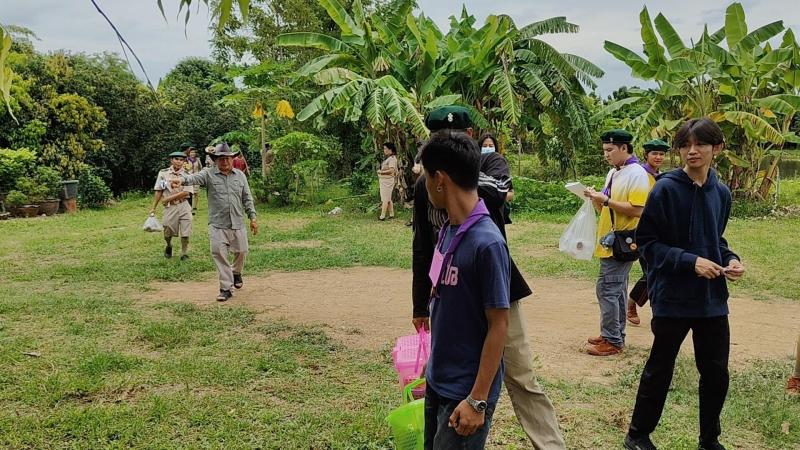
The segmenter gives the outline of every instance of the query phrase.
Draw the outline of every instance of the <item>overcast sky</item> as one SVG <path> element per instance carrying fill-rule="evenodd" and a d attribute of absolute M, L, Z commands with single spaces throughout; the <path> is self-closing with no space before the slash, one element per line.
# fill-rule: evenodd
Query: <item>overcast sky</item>
<path fill-rule="evenodd" d="M 638 1 L 607 0 L 600 2 L 589 0 L 472 0 L 466 3 L 469 12 L 477 17 L 480 25 L 488 14 L 509 14 L 518 26 L 554 16 L 564 16 L 581 27 L 578 34 L 554 36 L 546 38 L 561 51 L 574 53 L 589 59 L 606 71 L 606 76 L 599 83 L 599 94 L 606 95 L 621 85 L 644 84 L 630 76 L 630 70 L 603 50 L 603 40 L 610 40 L 641 53 L 638 16 L 642 6 L 646 4 L 653 18 L 660 12 L 666 15 L 686 42 L 699 37 L 704 23 L 708 23 L 711 33 L 723 25 L 725 8 L 731 2 L 722 0 L 661 0 L 642 3 Z M 194 8 L 188 27 L 184 27 L 182 18 L 176 19 L 178 0 L 164 0 L 168 21 L 163 20 L 155 0 L 96 0 L 141 58 L 154 84 L 178 61 L 189 56 L 210 56 L 209 12 L 206 7 Z M 111 29 L 88 0 L 0 0 L 0 22 L 21 25 L 34 30 L 40 39 L 34 43 L 40 51 L 63 49 L 92 53 L 106 51 L 120 52 L 120 47 Z M 750 30 L 776 20 L 781 20 L 800 37 L 800 8 L 797 0 L 743 0 Z M 418 0 L 421 10 L 436 21 L 445 32 L 448 28 L 448 16 L 460 14 L 461 3 L 436 0 Z"/>

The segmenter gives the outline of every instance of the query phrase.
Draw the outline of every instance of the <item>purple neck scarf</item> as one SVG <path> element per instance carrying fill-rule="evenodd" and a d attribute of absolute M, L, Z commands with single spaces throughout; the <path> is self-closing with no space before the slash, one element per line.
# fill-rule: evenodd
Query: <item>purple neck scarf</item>
<path fill-rule="evenodd" d="M 623 168 L 630 165 L 634 164 L 638 164 L 640 162 L 638 158 L 633 154 L 628 160 L 626 160 L 622 167 L 616 167 L 616 171 L 612 173 L 610 178 L 608 184 L 602 192 L 605 195 L 610 198 L 611 194 L 611 190 L 613 179 L 613 175 L 618 172 Z"/>
<path fill-rule="evenodd" d="M 483 199 L 480 198 L 473 210 L 467 218 L 464 223 L 460 225 L 455 235 L 449 244 L 444 254 L 442 265 L 442 270 L 450 264 L 454 253 L 467 231 L 484 216 L 489 216 L 490 214 L 485 204 Z M 443 225 L 440 230 L 436 250 L 440 251 L 446 232 L 450 225 L 449 218 Z M 441 278 L 441 272 L 437 278 L 437 285 Z"/>
<path fill-rule="evenodd" d="M 647 163 L 642 163 L 641 166 L 650 174 L 654 177 L 656 177 L 659 173 L 660 172 L 653 168 Z"/>

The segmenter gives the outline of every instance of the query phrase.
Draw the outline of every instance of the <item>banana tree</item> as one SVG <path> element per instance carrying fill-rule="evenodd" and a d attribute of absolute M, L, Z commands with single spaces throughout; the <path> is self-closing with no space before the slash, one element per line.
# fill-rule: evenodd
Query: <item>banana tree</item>
<path fill-rule="evenodd" d="M 551 129 L 561 145 L 555 146 L 561 151 L 557 157 L 561 163 L 563 176 L 570 165 L 576 170 L 575 162 L 577 158 L 577 148 L 592 146 L 591 140 L 588 109 L 586 103 L 586 88 L 595 89 L 597 85 L 593 79 L 602 77 L 604 73 L 601 69 L 589 61 L 577 55 L 561 53 L 539 38 L 543 34 L 579 32 L 577 25 L 567 22 L 565 17 L 554 17 L 525 26 L 520 31 L 515 43 L 515 53 L 523 91 L 531 92 L 523 104 L 523 109 L 529 118 L 530 125 L 525 128 L 532 132 L 536 149 L 546 149 L 546 129 Z M 549 123 L 550 127 L 542 126 L 543 123 Z"/>
<path fill-rule="evenodd" d="M 443 34 L 433 21 L 421 14 L 415 17 L 412 13 L 413 1 L 398 2 L 394 10 L 383 19 L 378 14 L 367 15 L 359 3 L 354 4 L 352 17 L 334 0 L 319 0 L 342 31 L 340 38 L 312 33 L 290 33 L 277 38 L 280 45 L 312 46 L 327 52 L 298 71 L 301 77 L 310 77 L 328 89 L 298 114 L 298 120 L 323 120 L 327 114 L 342 113 L 348 121 L 364 118 L 375 131 L 407 129 L 419 137 L 426 134 L 421 118 L 431 108 L 457 102 L 470 108 L 479 129 L 509 130 L 514 137 L 527 133 L 527 126 L 538 122 L 529 120 L 531 115 L 549 114 L 555 117 L 561 133 L 570 143 L 573 137 L 587 134 L 587 114 L 581 103 L 585 86 L 594 87 L 594 78 L 604 75 L 602 71 L 590 62 L 578 56 L 560 53 L 539 38 L 542 34 L 576 32 L 578 27 L 559 16 L 518 28 L 511 18 L 505 15 L 489 16 L 481 27 L 475 28 L 476 19 L 463 8 L 459 19 L 452 17 L 448 34 Z"/>
<path fill-rule="evenodd" d="M 769 151 L 782 148 L 785 142 L 797 140 L 797 136 L 789 132 L 789 125 L 796 113 L 797 91 L 788 88 L 788 84 L 796 81 L 794 69 L 800 61 L 794 49 L 796 42 L 790 31 L 785 34 L 781 47 L 773 50 L 766 42 L 780 34 L 785 29 L 781 21 L 772 22 L 748 33 L 742 4 L 734 3 L 727 8 L 724 27 L 711 35 L 706 28 L 697 43 L 687 46 L 667 19 L 660 13 L 652 23 L 646 7 L 640 13 L 641 33 L 645 58 L 613 42 L 605 42 L 606 50 L 630 67 L 635 77 L 655 82 L 659 88 L 640 92 L 628 98 L 609 104 L 599 115 L 604 115 L 625 107 L 646 102 L 650 105 L 646 112 L 632 121 L 630 126 L 640 138 L 670 136 L 681 122 L 691 117 L 708 116 L 720 123 L 726 133 L 728 146 L 717 166 L 737 197 L 763 200 L 768 194 L 777 166 L 777 159 L 770 160 L 766 169 L 761 168 Z"/>
<path fill-rule="evenodd" d="M 420 45 L 429 42 L 423 40 L 412 41 L 405 39 L 410 33 L 407 20 L 410 16 L 413 2 L 402 3 L 384 20 L 376 14 L 368 14 L 359 0 L 353 2 L 352 15 L 336 0 L 318 0 L 339 28 L 339 38 L 318 33 L 299 32 L 280 35 L 277 39 L 278 45 L 308 47 L 324 50 L 326 54 L 309 62 L 298 71 L 298 80 L 309 78 L 325 89 L 296 115 L 299 121 L 314 119 L 318 125 L 324 124 L 326 118 L 334 114 L 342 114 L 345 121 L 358 122 L 363 119 L 371 129 L 374 145 L 383 140 L 395 141 L 399 146 L 401 172 L 408 160 L 409 135 L 424 139 L 428 134 L 423 118 L 424 108 L 447 102 L 455 102 L 459 97 L 433 98 L 435 89 L 422 89 L 427 77 L 415 75 L 414 55 Z M 418 66 L 424 66 L 432 77 L 429 61 L 436 59 L 436 48 L 427 50 L 435 56 L 424 58 Z M 406 188 L 405 180 L 400 178 L 400 194 L 403 199 Z M 430 43 L 437 44 L 434 30 L 426 27 L 427 34 L 434 33 Z"/>
<path fill-rule="evenodd" d="M 408 128 L 418 137 L 426 137 L 427 133 L 421 113 L 414 102 L 415 98 L 393 74 L 393 68 L 399 67 L 403 63 L 393 60 L 402 55 L 389 55 L 390 50 L 403 51 L 398 37 L 404 33 L 405 17 L 394 16 L 375 24 L 372 16 L 367 15 L 360 1 L 354 2 L 352 17 L 337 0 L 318 0 L 341 29 L 341 38 L 315 33 L 299 32 L 280 35 L 277 40 L 279 45 L 289 47 L 294 46 L 315 48 L 324 50 L 326 54 L 307 63 L 297 73 L 299 80 L 309 77 L 317 84 L 327 89 L 298 113 L 297 119 L 302 121 L 314 118 L 321 123 L 325 116 L 341 112 L 347 121 L 357 121 L 364 117 L 375 132 L 381 135 L 389 135 L 398 128 Z"/>
<path fill-rule="evenodd" d="M 488 119 L 479 126 L 500 130 L 508 129 L 514 138 L 521 142 L 529 135 L 543 136 L 541 115 L 548 115 L 567 149 L 579 145 L 588 145 L 588 113 L 583 106 L 584 86 L 595 88 L 594 78 L 602 77 L 603 71 L 590 62 L 578 56 L 559 52 L 540 38 L 543 34 L 574 33 L 578 31 L 577 25 L 570 23 L 563 17 L 553 17 L 518 28 L 511 18 L 505 15 L 489 16 L 481 28 L 474 28 L 475 18 L 463 10 L 460 19 L 451 18 L 451 30 L 445 38 L 450 56 L 445 66 L 447 75 L 445 88 L 461 94 L 467 104 L 474 108 L 476 116 Z"/>
<path fill-rule="evenodd" d="M 0 25 L 0 94 L 9 114 L 16 122 L 17 120 L 13 113 L 11 106 L 11 89 L 12 81 L 15 75 L 11 68 L 6 65 L 7 59 L 10 53 L 12 41 L 9 33 Z"/>
<path fill-rule="evenodd" d="M 219 29 L 223 28 L 234 12 L 234 0 L 214 0 L 213 2 L 209 0 L 173 0 L 178 2 L 179 16 L 185 9 L 184 22 L 188 24 L 191 16 L 191 5 L 196 4 L 203 3 L 207 6 L 212 8 L 212 12 L 217 22 L 217 26 Z M 249 14 L 250 4 L 250 0 L 235 0 L 243 20 L 247 20 Z M 157 5 L 165 20 L 167 19 L 163 4 L 163 0 L 157 0 Z"/>

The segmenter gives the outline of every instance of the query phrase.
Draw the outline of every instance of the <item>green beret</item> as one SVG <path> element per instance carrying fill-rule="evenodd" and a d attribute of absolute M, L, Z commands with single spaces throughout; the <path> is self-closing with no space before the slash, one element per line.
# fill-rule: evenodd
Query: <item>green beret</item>
<path fill-rule="evenodd" d="M 185 142 L 180 145 L 181 150 L 182 149 L 185 150 L 190 148 L 194 148 L 194 146 L 192 143 L 188 142 Z"/>
<path fill-rule="evenodd" d="M 184 152 L 179 151 L 176 151 L 169 154 L 169 158 L 179 157 L 182 158 L 186 158 L 186 154 L 185 156 Z"/>
<path fill-rule="evenodd" d="M 473 123 L 467 108 L 460 106 L 452 105 L 438 108 L 428 113 L 425 119 L 425 126 L 432 132 L 444 129 L 465 130 L 472 127 Z"/>
<path fill-rule="evenodd" d="M 659 139 L 655 139 L 642 144 L 646 154 L 651 151 L 661 151 L 665 152 L 669 151 L 671 147 L 664 141 Z"/>
<path fill-rule="evenodd" d="M 604 143 L 620 144 L 625 143 L 630 143 L 633 141 L 633 137 L 630 133 L 625 130 L 621 129 L 615 129 L 604 132 L 601 136 L 601 141 Z"/>

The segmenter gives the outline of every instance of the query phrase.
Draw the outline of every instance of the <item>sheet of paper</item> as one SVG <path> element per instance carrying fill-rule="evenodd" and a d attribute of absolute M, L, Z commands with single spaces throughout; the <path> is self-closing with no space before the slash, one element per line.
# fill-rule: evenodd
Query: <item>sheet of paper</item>
<path fill-rule="evenodd" d="M 582 199 L 586 199 L 584 193 L 586 186 L 579 182 L 569 182 L 564 187 L 577 196 Z"/>

